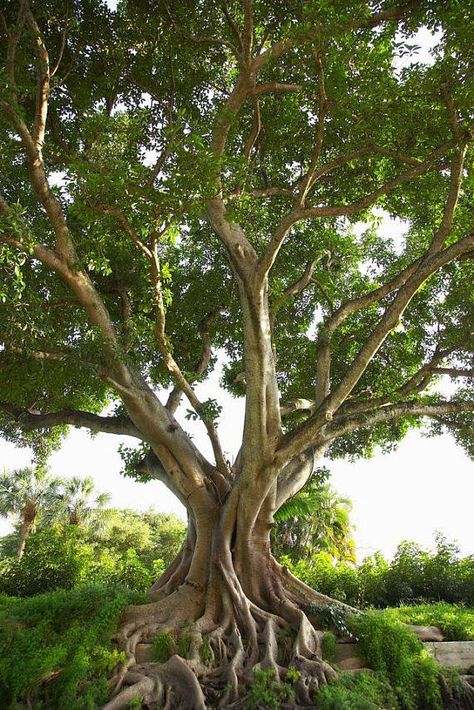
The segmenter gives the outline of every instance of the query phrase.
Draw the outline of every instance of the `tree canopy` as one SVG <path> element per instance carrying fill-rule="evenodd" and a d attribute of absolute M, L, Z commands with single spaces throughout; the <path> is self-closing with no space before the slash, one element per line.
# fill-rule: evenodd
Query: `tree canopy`
<path fill-rule="evenodd" d="M 55 517 L 60 494 L 59 488 L 61 480 L 50 475 L 44 470 L 27 467 L 10 471 L 3 471 L 0 477 L 0 515 L 6 517 L 13 517 L 19 525 L 19 533 L 17 545 L 18 559 L 23 555 L 26 539 L 37 523 L 43 517 L 47 522 Z"/>
<path fill-rule="evenodd" d="M 223 707 L 243 696 L 240 681 L 257 662 L 278 670 L 280 629 L 296 631 L 294 645 L 283 654 L 299 672 L 298 704 L 310 704 L 315 687 L 335 673 L 320 657 L 320 635 L 303 610 L 311 603 L 328 604 L 328 598 L 311 592 L 270 556 L 270 534 L 276 510 L 307 483 L 321 455 L 357 457 L 394 444 L 427 416 L 436 430 L 448 429 L 472 452 L 472 307 L 474 236 L 472 229 L 472 10 L 469 4 L 442 0 L 351 0 L 213 0 L 185 1 L 123 0 L 113 12 L 98 0 L 5 1 L 0 16 L 2 71 L 0 78 L 0 237 L 2 265 L 0 291 L 0 410 L 3 435 L 19 444 L 31 443 L 44 458 L 68 425 L 135 437 L 142 445 L 126 457 L 131 474 L 162 479 L 188 509 L 189 529 L 182 550 L 152 590 L 154 605 L 129 610 L 120 636 L 131 666 L 139 637 L 193 621 L 196 634 L 207 634 L 222 661 L 221 674 L 211 681 L 197 655 L 188 664 L 150 670 L 160 682 L 135 675 L 106 708 L 124 707 L 144 687 L 150 704 L 167 704 L 167 687 L 193 707 L 203 708 L 221 692 Z M 236 462 L 227 462 L 218 435 L 219 397 L 201 401 L 194 386 L 215 367 L 219 350 L 226 358 L 222 387 L 246 397 L 243 436 Z M 203 421 L 214 456 L 205 457 L 175 411 L 183 399 L 189 417 Z M 434 38 L 429 60 L 419 61 L 416 33 Z M 436 386 L 443 375 L 452 380 L 448 396 Z M 379 229 L 380 214 L 388 219 L 389 229 Z"/>
<path fill-rule="evenodd" d="M 465 176 L 471 94 L 468 66 L 467 6 L 456 3 L 413 3 L 401 8 L 382 3 L 373 13 L 365 3 L 257 2 L 245 40 L 240 32 L 246 5 L 198 2 L 190 13 L 188 3 L 125 2 L 115 14 L 99 2 L 53 3 L 33 3 L 34 16 L 25 3 L 7 2 L 3 11 L 4 61 L 1 122 L 2 168 L 1 400 L 4 435 L 22 444 L 26 438 L 44 448 L 45 438 L 30 431 L 70 423 L 135 434 L 120 412 L 108 421 L 93 417 L 118 396 L 106 368 L 114 358 L 133 363 L 155 389 L 176 385 L 191 395 L 191 407 L 209 424 L 218 417 L 218 402 L 197 403 L 190 386 L 214 365 L 216 349 L 224 349 L 228 362 L 224 387 L 242 394 L 244 348 L 238 291 L 227 250 L 250 249 L 259 260 L 261 276 L 272 267 L 269 290 L 278 389 L 283 400 L 297 400 L 284 422 L 286 430 L 320 418 L 314 412 L 331 390 L 330 412 L 340 412 L 339 439 L 331 439 L 332 452 L 355 455 L 401 438 L 418 413 L 439 414 L 436 421 L 464 440 L 468 434 L 466 375 L 473 373 L 470 350 L 472 290 L 470 184 Z M 456 379 L 456 405 L 444 406 L 430 386 L 442 373 Z M 424 26 L 438 38 L 429 63 L 419 62 L 413 35 Z M 233 244 L 219 235 L 218 210 L 245 232 L 245 245 Z M 375 206 L 404 221 L 406 233 L 379 229 Z M 414 61 L 397 69 L 397 58 L 409 54 Z M 54 259 L 68 260 L 73 278 Z M 243 68 L 251 72 L 244 90 Z"/>

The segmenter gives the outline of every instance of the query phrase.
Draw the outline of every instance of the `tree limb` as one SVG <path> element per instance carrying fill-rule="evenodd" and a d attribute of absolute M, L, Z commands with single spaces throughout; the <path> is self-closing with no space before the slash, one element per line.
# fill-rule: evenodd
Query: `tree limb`
<path fill-rule="evenodd" d="M 350 205 L 307 207 L 296 207 L 282 219 L 259 261 L 259 279 L 262 280 L 270 270 L 277 256 L 282 244 L 290 229 L 299 221 L 314 217 L 346 216 L 354 214 L 372 205 L 382 196 L 388 194 L 401 185 L 431 170 L 436 164 L 454 145 L 454 141 L 449 141 L 436 149 L 422 162 L 381 186 L 376 190 L 366 195 Z M 313 183 L 315 178 L 313 173 Z"/>
<path fill-rule="evenodd" d="M 92 431 L 113 434 L 131 436 L 143 440 L 143 436 L 127 416 L 101 416 L 85 411 L 69 409 L 45 413 L 39 411 L 18 406 L 8 402 L 0 401 L 0 411 L 4 412 L 16 424 L 25 432 L 67 425 L 79 428 L 86 428 Z"/>
<path fill-rule="evenodd" d="M 325 427 L 323 436 L 326 441 L 351 432 L 360 428 L 372 427 L 377 424 L 406 416 L 412 416 L 421 417 L 425 416 L 436 417 L 443 414 L 472 412 L 474 409 L 474 402 L 448 401 L 447 402 L 426 404 L 417 402 L 399 402 L 399 403 L 382 407 L 377 411 L 357 416 L 342 417 L 332 424 Z"/>
<path fill-rule="evenodd" d="M 411 276 L 399 290 L 395 298 L 387 307 L 383 315 L 361 348 L 342 380 L 332 393 L 326 396 L 314 414 L 303 424 L 286 436 L 279 453 L 283 461 L 287 461 L 300 453 L 310 442 L 314 440 L 319 430 L 332 420 L 335 413 L 351 392 L 370 363 L 373 357 L 390 332 L 397 324 L 402 314 L 421 285 L 434 273 L 444 265 L 464 254 L 474 251 L 474 232 L 443 250 L 423 259 L 415 273 Z"/>

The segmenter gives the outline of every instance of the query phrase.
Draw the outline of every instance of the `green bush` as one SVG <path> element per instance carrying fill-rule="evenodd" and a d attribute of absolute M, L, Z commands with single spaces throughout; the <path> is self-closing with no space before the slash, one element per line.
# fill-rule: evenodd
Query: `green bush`
<path fill-rule="evenodd" d="M 320 592 L 359 608 L 397 606 L 401 604 L 443 601 L 456 604 L 474 605 L 474 556 L 461 558 L 457 547 L 438 533 L 434 550 L 430 552 L 423 550 L 415 543 L 403 542 L 399 546 L 393 559 L 389 564 L 379 552 L 367 558 L 358 566 L 345 562 L 336 563 L 328 553 L 316 553 L 308 560 L 293 561 L 285 556 L 280 559 L 295 575 Z"/>
<path fill-rule="evenodd" d="M 94 710 L 106 701 L 108 694 L 106 678 L 116 664 L 124 659 L 121 654 L 111 648 L 110 639 L 117 626 L 120 615 L 126 604 L 144 601 L 136 593 L 101 587 L 85 587 L 67 591 L 62 590 L 24 599 L 0 596 L 0 706 L 7 708 L 19 703 L 26 703 L 28 707 L 41 708 L 53 707 L 71 710 Z"/>
<path fill-rule="evenodd" d="M 164 560 L 156 559 L 148 567 L 134 549 L 129 549 L 119 555 L 112 550 L 98 547 L 96 543 L 91 542 L 86 530 L 74 525 L 48 528 L 29 536 L 23 557 L 19 561 L 15 559 L 3 560 L 0 566 L 0 591 L 9 595 L 25 597 L 43 593 L 57 589 L 71 589 L 85 583 L 116 586 L 121 585 L 140 592 L 149 589 L 153 583 L 164 571 Z"/>
<path fill-rule="evenodd" d="M 441 669 L 414 634 L 400 621 L 385 612 L 370 611 L 350 619 L 351 626 L 359 641 L 359 648 L 369 667 L 377 671 L 384 677 L 388 679 L 396 694 L 400 707 L 406 710 L 440 710 L 443 705 L 440 689 L 441 679 Z"/>
<path fill-rule="evenodd" d="M 152 571 L 145 566 L 134 549 L 128 549 L 123 558 L 118 561 L 116 572 L 110 581 L 114 583 L 122 584 L 136 591 L 145 591 L 150 588 L 155 578 L 154 577 Z"/>
<path fill-rule="evenodd" d="M 439 627 L 443 634 L 446 640 L 451 641 L 474 640 L 474 609 L 450 604 L 444 602 L 440 602 L 435 604 L 430 604 L 411 606 L 405 606 L 383 612 L 405 623 L 423 626 L 433 625 Z"/>
<path fill-rule="evenodd" d="M 336 638 L 334 634 L 330 632 L 326 632 L 323 637 L 322 642 L 322 655 L 323 659 L 329 663 L 333 663 L 335 659 L 336 649 Z"/>
<path fill-rule="evenodd" d="M 164 663 L 176 652 L 174 640 L 170 634 L 159 634 L 154 638 L 152 646 L 153 646 L 153 654 L 154 660 L 160 663 Z"/>
<path fill-rule="evenodd" d="M 84 542 L 81 530 L 74 526 L 69 526 L 65 528 L 59 527 L 49 528 L 30 536 L 27 541 L 25 552 L 21 560 L 12 560 L 0 576 L 0 591 L 12 596 L 29 596 L 58 589 L 70 589 L 79 584 L 86 579 L 94 561 L 94 550 L 92 546 Z"/>
<path fill-rule="evenodd" d="M 289 670 L 290 677 L 287 682 L 282 683 L 275 678 L 275 674 L 273 670 L 255 669 L 253 676 L 253 681 L 249 689 L 245 702 L 245 706 L 246 710 L 259 710 L 261 707 L 269 710 L 279 710 L 283 701 L 291 701 L 294 697 L 294 691 L 292 685 L 295 679 L 293 674 Z"/>
<path fill-rule="evenodd" d="M 340 673 L 335 681 L 321 688 L 317 694 L 317 707 L 321 710 L 394 710 L 398 708 L 396 696 L 388 681 L 380 674 L 376 673 L 361 672 L 355 675 L 350 673 Z"/>

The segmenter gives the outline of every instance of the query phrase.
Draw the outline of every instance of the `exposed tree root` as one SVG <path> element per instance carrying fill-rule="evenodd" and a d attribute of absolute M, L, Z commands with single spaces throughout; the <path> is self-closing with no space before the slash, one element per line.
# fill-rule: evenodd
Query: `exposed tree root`
<path fill-rule="evenodd" d="M 198 590 L 184 584 L 175 592 L 164 599 L 142 607 L 130 607 L 126 612 L 122 627 L 116 638 L 118 645 L 126 652 L 127 662 L 113 676 L 113 697 L 102 710 L 117 710 L 125 707 L 135 698 L 141 698 L 144 707 L 185 708 L 192 710 L 211 708 L 244 708 L 245 695 L 256 669 L 271 670 L 276 681 L 284 682 L 290 668 L 296 670 L 294 686 L 295 701 L 287 707 L 307 707 L 312 705 L 315 691 L 335 675 L 335 671 L 321 659 L 321 645 L 322 633 L 314 628 L 305 614 L 290 599 L 280 599 L 271 611 L 254 604 L 244 594 L 235 573 L 227 576 L 225 585 L 220 585 L 218 599 L 215 594 L 208 595 L 205 605 L 203 596 Z M 165 663 L 136 664 L 135 651 L 137 643 L 150 640 L 157 635 L 168 633 L 177 639 L 184 628 L 189 641 L 185 659 L 175 654 Z"/>

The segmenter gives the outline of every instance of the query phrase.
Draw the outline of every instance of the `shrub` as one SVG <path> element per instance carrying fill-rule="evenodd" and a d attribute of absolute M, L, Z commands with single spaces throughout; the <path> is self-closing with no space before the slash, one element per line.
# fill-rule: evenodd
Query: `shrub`
<path fill-rule="evenodd" d="M 412 606 L 405 606 L 385 612 L 405 623 L 423 626 L 435 625 L 440 628 L 445 638 L 450 641 L 474 640 L 474 609 L 471 609 L 442 602 L 433 604 L 428 604 Z"/>
<path fill-rule="evenodd" d="M 388 563 L 379 552 L 368 557 L 358 567 L 346 562 L 336 562 L 326 553 L 315 554 L 308 560 L 293 561 L 288 557 L 282 557 L 281 561 L 299 578 L 322 593 L 360 608 L 393 606 L 409 603 L 445 601 L 451 603 L 474 605 L 474 556 L 460 558 L 457 546 L 447 541 L 442 535 L 437 534 L 435 549 L 430 552 L 423 550 L 416 543 L 404 542 L 400 544 L 392 561 Z"/>
<path fill-rule="evenodd" d="M 330 632 L 326 632 L 323 637 L 322 642 L 322 655 L 323 659 L 329 663 L 333 663 L 335 659 L 336 649 L 336 638 L 334 634 Z"/>
<path fill-rule="evenodd" d="M 199 649 L 199 655 L 202 662 L 207 666 L 211 666 L 214 658 L 214 655 L 210 644 L 209 637 L 205 635 L 202 639 Z"/>
<path fill-rule="evenodd" d="M 145 591 L 150 588 L 154 580 L 153 572 L 146 567 L 144 563 L 139 558 L 137 552 L 133 549 L 129 549 L 125 554 L 123 559 L 120 559 L 117 566 L 116 572 L 110 581 L 114 583 L 122 584 L 136 591 Z"/>
<path fill-rule="evenodd" d="M 398 706 L 396 696 L 388 681 L 381 675 L 376 673 L 361 672 L 356 675 L 349 673 L 340 673 L 335 681 L 321 688 L 317 694 L 317 707 L 321 710 L 381 710 L 396 710 Z"/>
<path fill-rule="evenodd" d="M 13 596 L 29 596 L 58 589 L 70 589 L 79 584 L 86 579 L 91 566 L 94 561 L 94 550 L 92 546 L 84 542 L 81 531 L 75 525 L 64 528 L 60 527 L 49 528 L 30 536 L 27 541 L 24 555 L 21 560 L 14 560 L 6 568 L 0 578 L 0 591 Z"/>
<path fill-rule="evenodd" d="M 156 578 L 160 576 L 164 570 L 163 560 L 159 559 L 154 561 L 150 567 L 146 566 L 134 549 L 129 549 L 119 556 L 112 550 L 97 548 L 96 544 L 89 542 L 87 531 L 76 525 L 47 528 L 28 537 L 25 553 L 21 560 L 5 560 L 0 567 L 0 591 L 12 596 L 31 596 L 59 589 L 71 589 L 85 583 L 116 586 L 120 585 L 139 592 L 147 590 Z"/>
<path fill-rule="evenodd" d="M 176 652 L 174 641 L 170 634 L 158 634 L 153 640 L 153 655 L 155 662 L 164 663 Z"/>
<path fill-rule="evenodd" d="M 0 706 L 9 707 L 17 703 L 25 703 L 29 707 L 52 707 L 82 710 L 97 708 L 107 700 L 108 692 L 106 677 L 117 663 L 124 660 L 123 655 L 111 648 L 110 639 L 117 626 L 123 607 L 130 602 L 139 603 L 142 598 L 128 591 L 99 587 L 85 587 L 67 591 L 61 590 L 25 599 L 0 596 Z"/>
<path fill-rule="evenodd" d="M 395 691 L 400 707 L 409 710 L 438 710 L 443 707 L 440 689 L 441 671 L 434 659 L 430 656 L 416 636 L 401 622 L 392 615 L 382 612 L 370 611 L 365 614 L 353 617 L 350 622 L 355 634 L 358 638 L 361 652 L 370 667 L 389 680 Z"/>
<path fill-rule="evenodd" d="M 294 699 L 294 691 L 291 682 L 282 683 L 276 680 L 274 670 L 255 669 L 253 676 L 253 680 L 246 698 L 245 705 L 246 710 L 258 710 L 261 708 L 265 708 L 269 710 L 279 710 L 283 701 Z"/>

